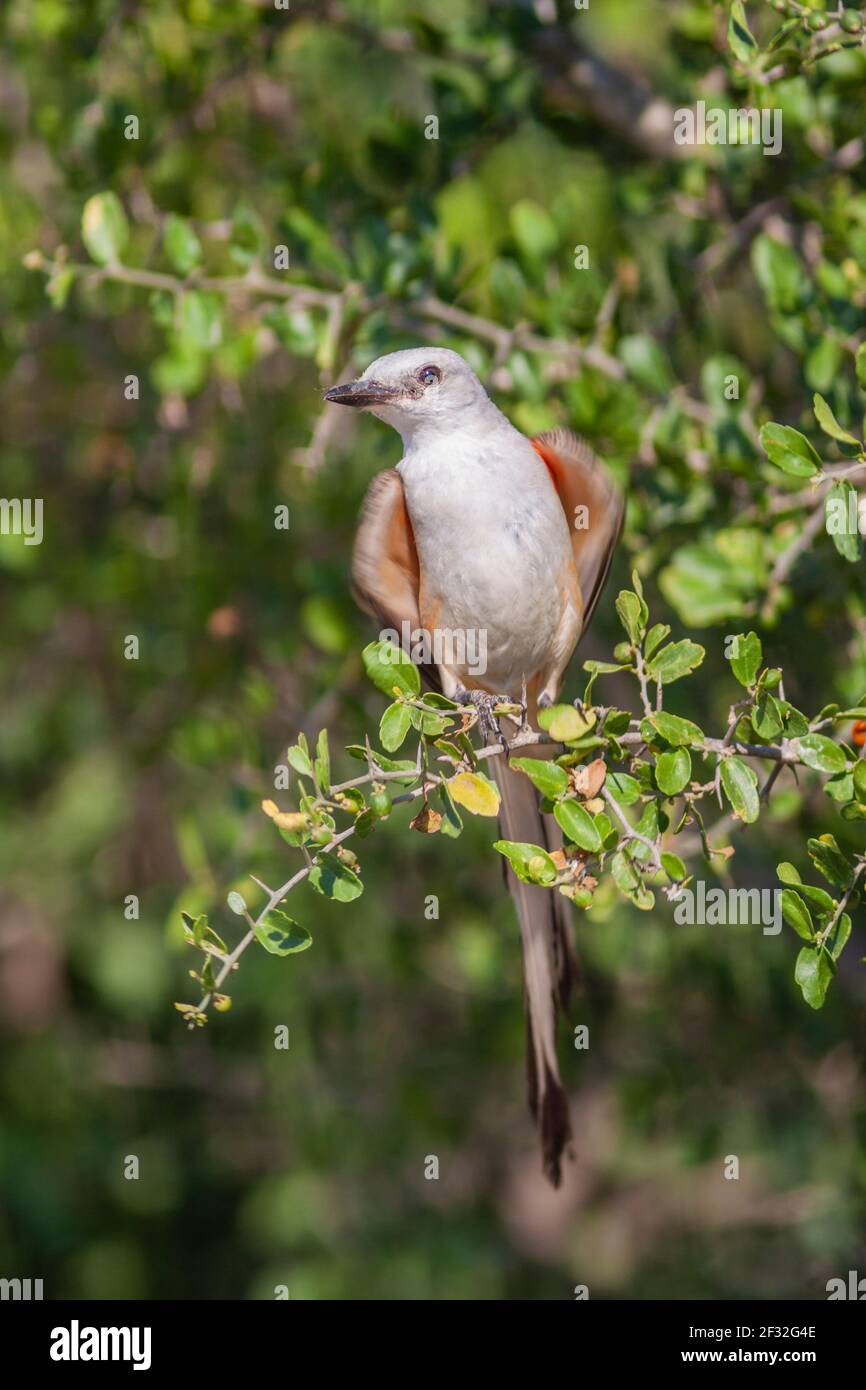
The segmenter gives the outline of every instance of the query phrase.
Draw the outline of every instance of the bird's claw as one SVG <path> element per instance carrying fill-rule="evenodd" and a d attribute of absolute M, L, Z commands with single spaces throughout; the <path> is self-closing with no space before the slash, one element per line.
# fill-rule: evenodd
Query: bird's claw
<path fill-rule="evenodd" d="M 496 741 L 505 755 L 509 755 L 509 746 L 501 727 L 500 719 L 504 714 L 512 717 L 519 712 L 521 731 L 527 724 L 527 708 L 525 699 L 518 701 L 507 695 L 497 695 L 477 690 L 467 690 L 460 688 L 453 697 L 461 704 L 473 706 L 477 712 L 479 727 L 487 742 Z"/>

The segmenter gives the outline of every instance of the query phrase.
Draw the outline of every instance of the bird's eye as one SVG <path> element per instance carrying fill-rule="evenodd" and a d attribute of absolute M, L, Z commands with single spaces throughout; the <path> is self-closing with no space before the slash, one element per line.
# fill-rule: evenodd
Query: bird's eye
<path fill-rule="evenodd" d="M 439 368 L 432 364 L 428 364 L 420 369 L 417 374 L 417 378 L 424 386 L 428 386 L 441 379 L 441 372 Z"/>

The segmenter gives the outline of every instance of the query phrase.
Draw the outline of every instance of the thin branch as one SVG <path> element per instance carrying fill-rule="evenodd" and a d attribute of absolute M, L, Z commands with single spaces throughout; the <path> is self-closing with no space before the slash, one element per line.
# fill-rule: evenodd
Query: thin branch
<path fill-rule="evenodd" d="M 861 860 L 855 869 L 850 882 L 827 925 L 816 938 L 816 945 L 820 948 L 824 945 L 843 914 L 855 890 L 860 877 L 866 869 L 866 860 Z"/>

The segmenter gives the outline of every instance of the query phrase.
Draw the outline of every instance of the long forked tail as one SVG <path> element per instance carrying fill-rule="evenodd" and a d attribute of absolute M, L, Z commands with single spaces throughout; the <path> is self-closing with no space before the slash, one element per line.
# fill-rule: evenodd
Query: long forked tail
<path fill-rule="evenodd" d="M 544 1173 L 556 1188 L 561 1182 L 562 1157 L 570 1142 L 571 1131 L 567 1099 L 560 1078 L 556 1049 L 556 1026 L 559 1007 L 566 1008 L 578 972 L 571 936 L 571 916 L 567 900 L 556 892 L 520 881 L 506 863 L 506 879 L 517 908 L 523 948 L 525 1005 L 527 1026 L 527 1081 L 529 1106 L 538 1127 Z M 503 838 L 556 849 L 552 839 L 559 829 L 550 818 L 542 817 L 535 788 L 524 774 L 510 768 L 504 758 L 491 759 L 501 795 L 500 826 Z"/>

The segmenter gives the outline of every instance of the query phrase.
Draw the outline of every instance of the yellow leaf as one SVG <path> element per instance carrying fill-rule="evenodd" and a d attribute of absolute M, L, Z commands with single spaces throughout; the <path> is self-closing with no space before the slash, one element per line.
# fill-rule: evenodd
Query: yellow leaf
<path fill-rule="evenodd" d="M 496 785 L 481 774 L 468 772 L 461 772 L 447 783 L 453 799 L 464 807 L 472 814 L 488 816 L 497 816 L 501 799 Z"/>
<path fill-rule="evenodd" d="M 274 823 L 277 827 L 288 832 L 296 832 L 305 828 L 308 822 L 306 814 L 301 812 L 282 812 L 272 800 L 264 800 L 261 804 L 261 809 Z"/>

